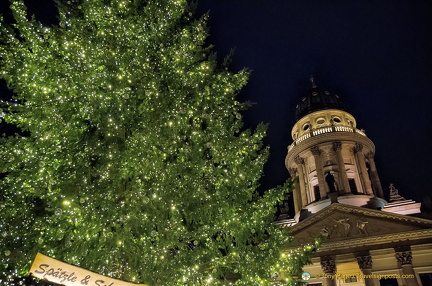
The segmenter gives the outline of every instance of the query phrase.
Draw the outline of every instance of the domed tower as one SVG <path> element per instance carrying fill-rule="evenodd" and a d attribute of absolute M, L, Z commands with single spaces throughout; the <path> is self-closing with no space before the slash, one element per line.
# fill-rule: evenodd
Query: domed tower
<path fill-rule="evenodd" d="M 374 160 L 375 147 L 373 143 L 361 129 L 357 129 L 356 119 L 349 113 L 345 111 L 337 95 L 327 90 L 317 87 L 312 77 L 312 87 L 302 99 L 296 108 L 296 122 L 291 133 L 294 142 L 288 147 L 288 152 L 285 163 L 291 177 L 295 178 L 295 189 L 293 195 L 294 199 L 295 219 L 299 221 L 335 202 L 376 209 L 381 209 L 386 204 Z"/>

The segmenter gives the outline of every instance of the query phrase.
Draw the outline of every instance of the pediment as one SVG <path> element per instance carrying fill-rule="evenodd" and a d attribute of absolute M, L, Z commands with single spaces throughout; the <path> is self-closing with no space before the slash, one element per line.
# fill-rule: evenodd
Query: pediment
<path fill-rule="evenodd" d="M 432 220 L 413 217 L 353 206 L 337 203 L 329 206 L 297 224 L 291 228 L 293 234 L 297 245 L 305 244 L 310 242 L 319 235 L 325 238 L 326 244 L 358 240 L 358 241 L 373 237 L 377 240 L 381 237 L 389 237 L 396 235 L 414 233 L 425 233 L 425 229 L 430 237 L 432 233 Z"/>

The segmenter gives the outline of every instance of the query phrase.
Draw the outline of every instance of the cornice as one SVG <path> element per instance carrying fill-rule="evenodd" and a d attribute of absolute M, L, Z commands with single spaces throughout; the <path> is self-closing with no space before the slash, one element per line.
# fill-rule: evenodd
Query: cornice
<path fill-rule="evenodd" d="M 419 224 L 423 225 L 427 227 L 432 227 L 432 220 L 391 213 L 387 212 L 348 205 L 340 203 L 334 203 L 304 220 L 291 227 L 293 235 L 303 229 L 317 222 L 322 220 L 326 220 L 330 214 L 334 213 L 335 211 L 339 211 L 347 213 L 365 215 L 371 217 L 385 219 L 390 219 L 394 221 L 398 221 L 406 223 L 410 223 Z"/>
<path fill-rule="evenodd" d="M 410 241 L 426 239 L 432 240 L 432 229 L 425 229 L 423 230 L 418 230 L 406 232 L 402 232 L 398 233 L 364 237 L 334 242 L 325 242 L 319 247 L 318 252 L 323 252 L 338 249 L 338 250 L 352 248 L 358 246 L 366 246 L 382 244 L 387 244 L 392 242 L 405 241 L 410 240 Z"/>

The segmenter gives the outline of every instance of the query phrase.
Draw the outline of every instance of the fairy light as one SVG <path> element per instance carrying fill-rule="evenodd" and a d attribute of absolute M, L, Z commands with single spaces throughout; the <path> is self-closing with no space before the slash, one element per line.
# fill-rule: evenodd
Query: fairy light
<path fill-rule="evenodd" d="M 0 119 L 20 127 L 26 135 L 0 139 L 0 172 L 6 174 L 0 181 L 1 196 L 0 239 L 0 278 L 0 285 L 11 285 L 13 277 L 25 276 L 37 251 L 98 273 L 129 281 L 162 285 L 183 284 L 190 285 L 226 283 L 220 278 L 234 272 L 244 285 L 266 285 L 273 280 L 276 273 L 299 270 L 314 247 L 310 246 L 288 253 L 283 252 L 290 238 L 288 230 L 273 224 L 274 206 L 284 198 L 289 185 L 269 190 L 262 198 L 254 196 L 269 152 L 262 142 L 267 127 L 260 125 L 253 131 L 243 129 L 241 113 L 247 106 L 235 100 L 235 96 L 247 82 L 248 72 L 243 70 L 235 74 L 218 65 L 205 43 L 207 16 L 192 20 L 186 0 L 162 0 L 148 1 L 114 0 L 108 1 L 70 0 L 59 7 L 59 25 L 46 27 L 28 17 L 23 2 L 14 1 L 12 5 L 16 23 L 15 29 L 7 29 L 4 23 L 0 27 L 3 42 L 0 47 L 1 77 L 7 82 L 16 95 L 12 102 L 1 102 Z"/>

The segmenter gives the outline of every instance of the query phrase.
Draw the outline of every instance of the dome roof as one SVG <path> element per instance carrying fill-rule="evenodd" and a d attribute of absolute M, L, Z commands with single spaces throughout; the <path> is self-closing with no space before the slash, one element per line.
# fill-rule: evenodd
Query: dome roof
<path fill-rule="evenodd" d="M 314 82 L 313 78 L 311 78 L 312 88 L 308 90 L 308 92 L 304 95 L 299 103 L 296 107 L 296 120 L 298 120 L 304 116 L 308 114 L 319 110 L 330 109 L 335 109 L 344 110 L 339 98 L 337 95 L 327 90 L 317 87 Z"/>

